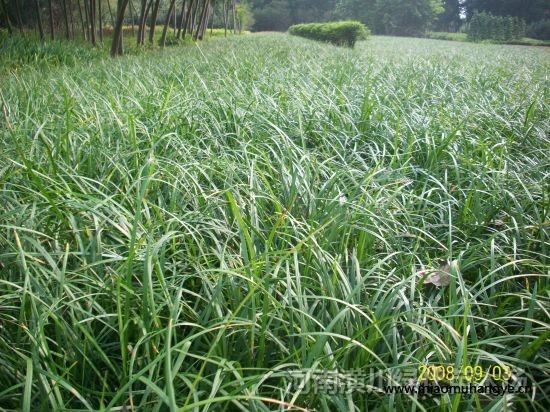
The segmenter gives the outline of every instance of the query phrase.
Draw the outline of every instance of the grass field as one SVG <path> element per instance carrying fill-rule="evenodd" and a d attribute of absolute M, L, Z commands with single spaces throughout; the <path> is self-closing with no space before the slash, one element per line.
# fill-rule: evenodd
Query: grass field
<path fill-rule="evenodd" d="M 456 41 L 465 42 L 469 41 L 467 33 L 459 32 L 430 32 L 426 33 L 426 38 L 434 39 Z M 530 38 L 524 37 L 521 38 L 504 42 L 505 44 L 514 45 L 535 46 L 539 46 L 550 47 L 550 41 L 545 40 L 541 40 Z M 496 44 L 500 42 L 494 40 L 485 40 L 484 43 L 492 43 Z"/>
<path fill-rule="evenodd" d="M 549 254 L 549 51 L 541 49 L 404 38 L 375 37 L 348 50 L 279 34 L 258 34 L 109 60 L 100 56 L 52 65 L 27 63 L 2 73 L 0 130 L 0 410 L 227 410 L 260 411 L 303 408 L 330 411 L 397 410 L 403 411 L 544 410 L 550 403 Z M 315 393 L 291 384 L 295 371 L 337 371 L 376 383 L 402 385 L 424 365 L 442 365 L 471 373 L 454 382 L 480 381 L 488 371 L 509 370 L 512 385 L 522 379 L 533 387 L 529 395 L 388 395 L 377 389 Z"/>
<path fill-rule="evenodd" d="M 55 66 L 73 66 L 80 63 L 94 61 L 108 57 L 112 41 L 113 28 L 107 26 L 104 30 L 103 43 L 97 38 L 97 47 L 93 47 L 89 41 L 84 39 L 80 33 L 75 34 L 76 38 L 70 41 L 66 40 L 64 36 L 57 34 L 56 40 L 42 42 L 35 31 L 26 31 L 23 36 L 10 36 L 6 30 L 0 29 L 0 75 L 31 66 L 35 69 L 51 70 Z M 139 55 L 154 50 L 160 50 L 159 40 L 162 36 L 163 26 L 156 25 L 154 41 L 149 43 L 149 27 L 146 26 L 147 37 L 143 46 L 136 46 L 137 29 L 130 26 L 123 26 L 124 55 Z M 172 28 L 167 34 L 165 47 L 189 45 L 194 44 L 191 34 L 187 33 L 185 38 L 177 39 Z M 204 40 L 210 40 L 217 37 L 232 36 L 231 29 L 227 33 L 222 29 L 208 29 L 205 33 Z M 242 31 L 243 36 L 251 33 L 247 31 Z"/>

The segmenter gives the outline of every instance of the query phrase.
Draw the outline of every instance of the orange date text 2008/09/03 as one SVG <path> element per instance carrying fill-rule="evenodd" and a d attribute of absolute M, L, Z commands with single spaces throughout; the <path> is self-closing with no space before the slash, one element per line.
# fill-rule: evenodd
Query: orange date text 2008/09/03
<path fill-rule="evenodd" d="M 509 381 L 512 377 L 512 368 L 508 365 L 493 365 L 485 367 L 478 365 L 472 366 L 470 365 L 462 366 L 458 368 L 453 365 L 446 365 L 441 364 L 437 365 L 420 365 L 418 368 L 418 379 L 428 381 L 452 381 L 463 380 L 469 382 L 479 382 L 488 377 L 496 381 Z"/>

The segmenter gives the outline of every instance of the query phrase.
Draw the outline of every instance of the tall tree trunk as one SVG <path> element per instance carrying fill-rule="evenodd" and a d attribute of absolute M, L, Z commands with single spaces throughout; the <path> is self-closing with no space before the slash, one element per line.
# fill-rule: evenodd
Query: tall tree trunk
<path fill-rule="evenodd" d="M 107 0 L 107 3 L 111 19 L 111 23 L 114 30 L 115 24 L 115 18 L 113 14 L 110 2 L 110 0 Z"/>
<path fill-rule="evenodd" d="M 69 20 L 66 0 L 63 0 L 62 2 L 64 19 L 66 35 L 66 39 L 69 40 L 70 38 Z"/>
<path fill-rule="evenodd" d="M 183 29 L 183 34 L 182 38 L 185 39 L 186 34 L 187 30 L 192 18 L 193 13 L 194 15 L 194 10 L 196 6 L 196 0 L 191 0 L 190 4 L 189 6 L 185 17 L 185 21 Z"/>
<path fill-rule="evenodd" d="M 103 43 L 103 15 L 102 4 L 102 0 L 98 0 L 98 21 L 99 25 L 98 30 L 99 28 L 99 33 L 100 43 Z"/>
<path fill-rule="evenodd" d="M 191 19 L 189 31 L 189 33 L 192 37 L 195 30 L 196 24 L 200 11 L 201 7 L 200 6 L 200 1 L 205 1 L 203 0 L 197 0 L 196 3 Z"/>
<path fill-rule="evenodd" d="M 215 5 L 212 5 L 210 11 L 211 26 L 210 27 L 210 35 L 212 38 L 213 34 L 214 25 L 215 15 Z"/>
<path fill-rule="evenodd" d="M 77 0 L 78 8 L 79 8 L 79 12 L 84 40 L 87 41 L 88 38 L 87 33 L 87 23 L 85 23 L 84 15 L 82 11 L 82 7 L 80 2 L 81 1 Z M 85 2 L 84 5 L 85 7 Z"/>
<path fill-rule="evenodd" d="M 196 23 L 200 15 L 200 13 L 202 9 L 202 3 L 200 3 L 206 1 L 204 0 L 196 0 L 196 3 L 193 12 L 190 23 L 189 32 L 190 36 L 194 39 L 196 29 L 197 25 Z"/>
<path fill-rule="evenodd" d="M 90 19 L 90 14 L 88 2 L 91 0 L 82 0 L 83 2 L 84 16 L 84 20 L 86 29 L 87 37 L 91 41 Z"/>
<path fill-rule="evenodd" d="M 176 37 L 178 39 L 180 39 L 184 22 L 185 14 L 185 9 L 187 4 L 187 0 L 183 0 L 182 3 L 181 12 L 180 16 L 178 29 Z"/>
<path fill-rule="evenodd" d="M 203 40 L 205 32 L 206 32 L 210 15 L 210 9 L 211 5 L 210 4 L 210 0 L 207 1 L 207 6 L 206 13 L 202 22 L 201 23 L 199 33 L 198 40 Z"/>
<path fill-rule="evenodd" d="M 142 0 L 142 11 L 141 9 L 142 14 L 140 20 L 140 25 L 138 29 L 138 46 L 140 45 L 144 45 L 145 34 L 146 30 L 146 23 L 149 12 L 151 9 L 153 3 L 152 1 Z M 147 3 L 145 9 L 143 9 L 143 2 Z"/>
<path fill-rule="evenodd" d="M 137 46 L 140 46 L 142 43 L 142 34 L 144 26 L 145 16 L 145 9 L 146 11 L 148 1 L 146 0 L 141 0 L 140 16 L 138 24 L 138 32 L 137 36 L 136 41 Z"/>
<path fill-rule="evenodd" d="M 149 17 L 149 13 L 150 13 L 154 4 L 154 0 L 149 0 L 149 2 L 146 10 L 145 17 L 143 24 L 142 39 L 141 43 L 143 45 L 145 41 L 146 29 L 146 24 Z"/>
<path fill-rule="evenodd" d="M 36 17 L 37 20 L 40 37 L 41 40 L 44 40 L 44 32 L 42 24 L 41 15 L 40 11 L 39 0 L 34 0 L 34 2 Z"/>
<path fill-rule="evenodd" d="M 21 10 L 20 4 L 20 0 L 15 0 L 16 6 L 16 15 L 18 23 L 18 25 L 20 33 L 23 33 L 23 24 Z"/>
<path fill-rule="evenodd" d="M 53 40 L 55 39 L 54 28 L 54 21 L 53 14 L 52 1 L 50 0 L 48 0 L 49 8 L 49 17 L 50 29 L 51 39 Z"/>
<path fill-rule="evenodd" d="M 73 5 L 71 0 L 68 0 L 68 4 L 69 16 L 71 24 L 71 38 L 74 39 L 75 35 L 75 25 L 73 11 Z"/>
<path fill-rule="evenodd" d="M 154 41 L 155 30 L 156 26 L 159 8 L 160 4 L 160 0 L 156 0 L 153 7 L 151 18 L 151 26 L 149 32 L 149 42 L 152 44 Z"/>
<path fill-rule="evenodd" d="M 242 24 L 241 17 L 237 12 L 236 18 L 237 28 L 238 34 L 242 34 Z"/>
<path fill-rule="evenodd" d="M 118 3 L 117 18 L 115 24 L 113 35 L 113 39 L 111 47 L 111 56 L 115 57 L 123 54 L 122 35 L 122 30 L 125 12 L 128 5 L 129 0 L 119 0 Z"/>
<path fill-rule="evenodd" d="M 227 0 L 223 0 L 223 11 L 224 29 L 224 37 L 227 37 L 228 17 L 228 13 Z"/>
<path fill-rule="evenodd" d="M 9 12 L 7 7 L 6 0 L 1 0 L 0 6 L 1 5 L 2 6 L 3 14 L 5 15 L 5 19 L 8 31 L 8 32 L 11 36 L 13 33 L 13 31 L 11 21 L 9 16 Z"/>
<path fill-rule="evenodd" d="M 89 4 L 90 26 L 91 43 L 95 46 L 97 45 L 96 32 L 96 1 L 94 0 L 89 0 Z"/>
<path fill-rule="evenodd" d="M 233 34 L 236 34 L 236 0 L 232 0 L 232 5 L 233 23 Z"/>
<path fill-rule="evenodd" d="M 207 0 L 207 6 L 206 13 L 203 20 L 201 24 L 200 30 L 198 38 L 199 40 L 203 40 L 206 31 L 208 26 L 208 22 L 210 17 L 211 11 L 211 0 Z"/>
<path fill-rule="evenodd" d="M 204 0 L 203 2 L 203 6 L 201 12 L 198 24 L 196 28 L 194 36 L 193 35 L 194 41 L 198 39 L 203 26 L 206 15 L 207 9 L 209 5 L 209 0 Z"/>
<path fill-rule="evenodd" d="M 177 13 L 175 5 L 174 4 L 173 17 L 173 32 L 174 36 L 176 35 L 176 31 L 177 27 L 176 28 L 177 22 Z"/>
<path fill-rule="evenodd" d="M 134 19 L 133 4 L 132 0 L 130 0 L 129 3 L 129 7 L 131 22 L 131 30 L 132 36 L 135 36 L 135 32 L 134 25 L 135 27 Z"/>
<path fill-rule="evenodd" d="M 164 48 L 166 44 L 166 40 L 167 32 L 169 27 L 171 15 L 175 5 L 175 0 L 171 0 L 170 3 L 169 9 L 167 14 L 165 23 L 163 29 L 162 35 L 160 40 L 159 45 Z"/>

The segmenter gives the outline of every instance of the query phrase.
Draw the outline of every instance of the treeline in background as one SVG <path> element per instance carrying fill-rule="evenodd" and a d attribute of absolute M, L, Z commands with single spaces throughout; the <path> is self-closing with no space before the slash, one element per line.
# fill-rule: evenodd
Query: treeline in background
<path fill-rule="evenodd" d="M 550 27 L 550 8 L 547 0 L 373 0 L 252 0 L 247 3 L 251 8 L 255 22 L 252 28 L 256 31 L 285 31 L 291 25 L 302 23 L 330 21 L 344 19 L 358 20 L 367 25 L 375 34 L 415 36 L 422 35 L 428 30 L 451 32 L 467 31 L 469 22 L 476 13 L 484 13 L 499 17 L 512 17 L 524 22 L 526 34 L 531 37 L 545 40 L 549 38 L 548 28 Z"/>
<path fill-rule="evenodd" d="M 165 45 L 185 41 L 186 37 L 195 40 L 202 40 L 207 30 L 223 30 L 224 35 L 250 30 L 257 31 L 285 31 L 292 25 L 304 23 L 344 20 L 356 20 L 367 25 L 375 35 L 423 36 L 429 30 L 445 32 L 459 32 L 468 33 L 468 39 L 476 41 L 488 39 L 505 41 L 525 36 L 543 40 L 550 40 L 550 8 L 546 0 L 190 0 L 0 0 L 0 29 L 10 34 L 35 32 L 42 39 L 50 38 L 83 39 L 95 45 L 110 43 L 112 56 L 123 54 L 123 37 L 130 35 L 138 45 L 153 44 Z"/>
<path fill-rule="evenodd" d="M 112 56 L 123 54 L 123 35 L 129 35 L 135 39 L 137 45 L 158 44 L 163 47 L 168 43 L 183 41 L 186 37 L 201 41 L 208 29 L 213 30 L 214 26 L 222 28 L 224 34 L 240 32 L 252 22 L 252 16 L 248 8 L 240 4 L 235 0 L 0 0 L 0 27 L 6 30 L 10 35 L 16 33 L 27 34 L 34 31 L 42 40 L 64 38 L 70 40 L 85 40 L 97 45 L 110 41 Z"/>
<path fill-rule="evenodd" d="M 479 13 L 476 12 L 473 16 L 468 25 L 468 36 L 470 39 L 475 41 L 491 39 L 502 41 L 507 41 L 520 38 L 525 36 L 526 28 L 525 22 L 522 18 L 506 16 L 505 17 L 492 15 L 492 14 L 483 12 Z"/>

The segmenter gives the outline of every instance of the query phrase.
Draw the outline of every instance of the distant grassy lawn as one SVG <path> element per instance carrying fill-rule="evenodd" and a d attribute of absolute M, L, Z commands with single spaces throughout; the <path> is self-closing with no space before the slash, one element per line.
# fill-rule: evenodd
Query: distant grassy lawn
<path fill-rule="evenodd" d="M 468 35 L 465 33 L 439 32 L 428 32 L 426 37 L 433 39 L 459 41 L 465 42 L 468 41 Z M 547 41 L 524 37 L 524 38 L 513 40 L 505 43 L 508 44 L 514 45 L 537 46 L 545 46 L 550 47 L 550 41 Z M 497 43 L 499 42 L 493 41 L 485 41 L 491 43 Z"/>
<path fill-rule="evenodd" d="M 394 410 L 406 411 L 545 410 L 550 401 L 549 254 L 549 56 L 547 50 L 420 39 L 376 37 L 349 50 L 279 34 L 261 34 L 220 40 L 111 60 L 83 46 L 60 45 L 56 52 L 68 60 L 32 62 L 33 51 L 18 51 L 30 59 L 14 68 L 2 60 L 0 134 L 0 409 L 35 410 L 200 410 L 277 410 L 289 405 L 325 411 Z M 487 371 L 509 368 L 511 386 L 523 379 L 535 392 L 528 395 L 386 395 L 382 385 L 414 383 L 421 365 L 441 365 L 467 371 L 480 383 Z M 356 375 L 360 383 L 377 386 L 345 393 L 309 392 L 292 384 L 291 373 L 324 370 Z"/>
<path fill-rule="evenodd" d="M 443 40 L 460 41 L 464 42 L 468 41 L 468 36 L 466 33 L 462 33 L 458 32 L 459 33 L 451 32 L 428 32 L 426 37 L 433 39 Z"/>

